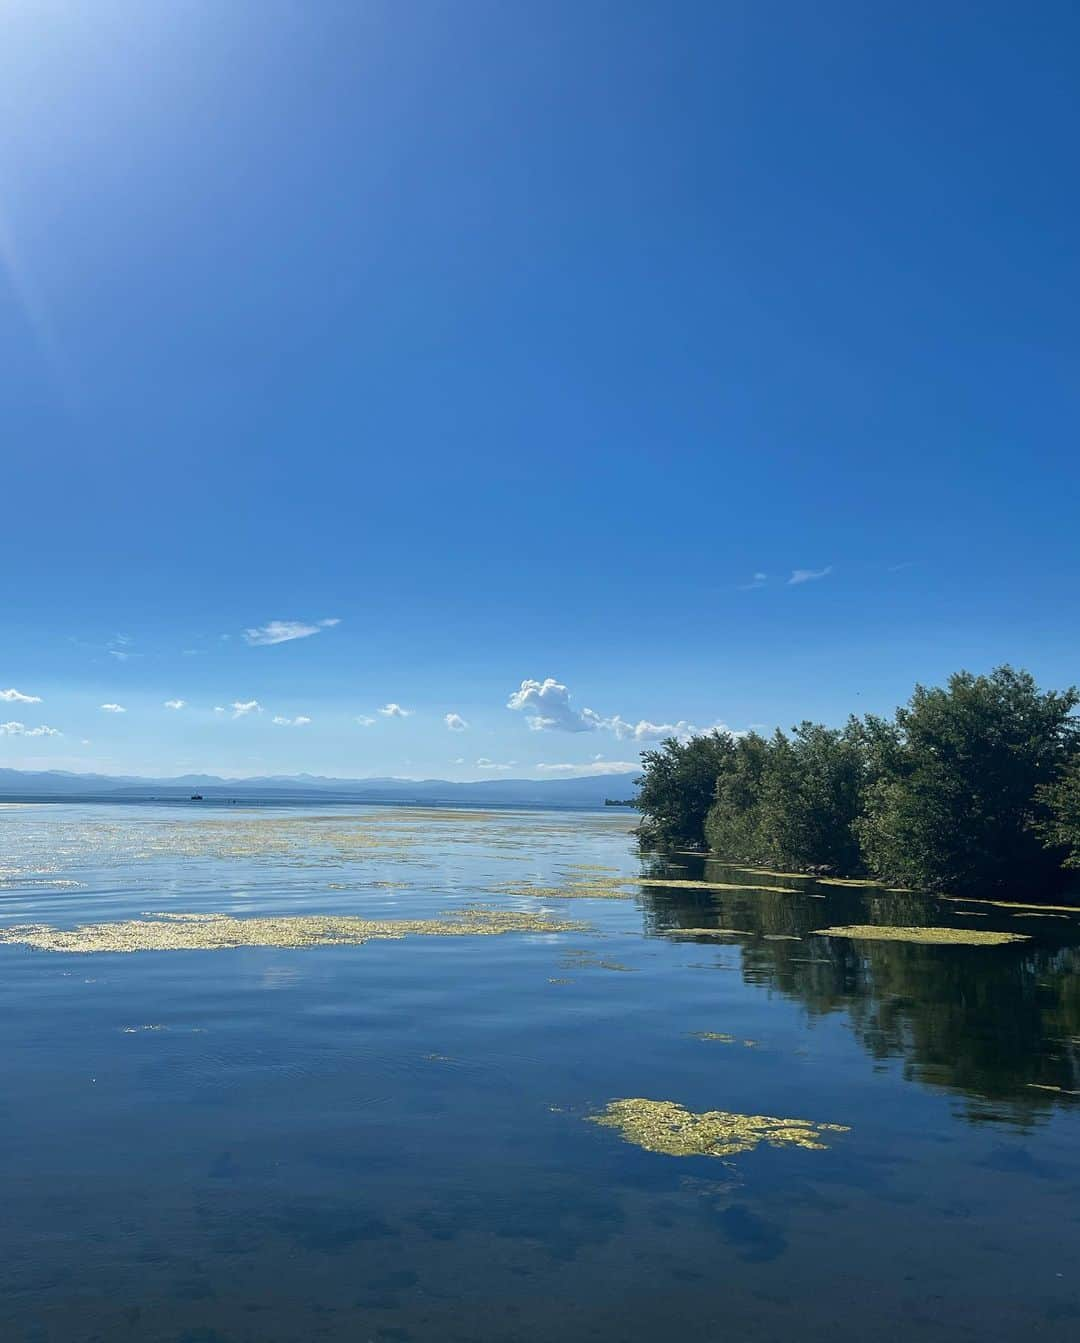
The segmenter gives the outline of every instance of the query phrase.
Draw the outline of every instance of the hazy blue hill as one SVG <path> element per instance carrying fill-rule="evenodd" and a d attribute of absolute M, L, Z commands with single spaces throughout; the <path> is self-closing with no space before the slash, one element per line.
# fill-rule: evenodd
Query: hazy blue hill
<path fill-rule="evenodd" d="M 0 769 L 0 797 L 100 797 L 114 800 L 185 797 L 198 790 L 205 798 L 292 799 L 335 797 L 350 800 L 404 802 L 494 803 L 569 806 L 599 806 L 608 797 L 624 798 L 632 795 L 637 773 L 544 780 L 494 779 L 463 783 L 436 779 L 414 780 L 390 777 L 346 779 L 307 775 L 224 779 L 218 776 L 193 774 L 166 778 L 145 778 L 72 773 L 64 771 L 36 772 Z"/>

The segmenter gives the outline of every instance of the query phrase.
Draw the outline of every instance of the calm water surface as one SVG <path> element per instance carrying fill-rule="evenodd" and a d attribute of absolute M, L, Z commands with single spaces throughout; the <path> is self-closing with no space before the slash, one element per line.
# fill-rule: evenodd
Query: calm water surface
<path fill-rule="evenodd" d="M 0 808 L 0 927 L 72 928 L 162 913 L 434 919 L 473 904 L 585 922 L 586 930 L 368 941 L 362 945 L 77 953 L 12 942 L 0 946 L 3 1202 L 0 1217 L 0 1339 L 31 1343 L 253 1343 L 655 1339 L 683 1334 L 701 1340 L 1075 1340 L 1080 1330 L 1080 916 L 753 875 L 690 856 L 639 856 L 628 834 L 632 814 L 50 805 Z M 818 1150 L 766 1143 L 723 1158 L 654 1152 L 591 1120 L 619 1097 L 674 1101 L 688 1109 L 843 1124 Z M 1013 931 L 1029 939 L 1002 946 L 922 945 L 815 936 L 813 929 L 867 923 Z M 623 898 L 562 898 L 552 892 L 617 875 L 785 888 L 741 891 L 642 885 L 614 888 Z M 726 939 L 678 929 L 738 929 Z"/>

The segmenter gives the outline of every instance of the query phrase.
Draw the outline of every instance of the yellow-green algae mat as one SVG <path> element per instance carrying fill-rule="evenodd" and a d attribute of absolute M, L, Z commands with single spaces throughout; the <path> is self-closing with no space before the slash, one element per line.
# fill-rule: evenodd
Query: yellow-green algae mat
<path fill-rule="evenodd" d="M 589 1116 L 589 1122 L 618 1130 L 624 1139 L 648 1151 L 671 1156 L 703 1156 L 724 1157 L 750 1152 L 762 1144 L 778 1147 L 794 1146 L 810 1150 L 827 1150 L 828 1144 L 821 1140 L 824 1134 L 850 1132 L 848 1126 L 719 1111 L 693 1112 L 673 1101 L 641 1098 L 624 1098 L 610 1101 L 602 1114 Z"/>
<path fill-rule="evenodd" d="M 813 935 L 848 938 L 858 940 L 877 940 L 932 944 L 986 946 L 993 946 L 1030 940 L 1027 935 L 967 928 L 871 925 L 849 925 L 812 930 Z"/>
<path fill-rule="evenodd" d="M 373 920 L 347 916 L 318 915 L 238 918 L 216 913 L 158 913 L 139 919 L 62 928 L 43 924 L 28 924 L 0 928 L 0 944 L 21 944 L 48 951 L 75 953 L 230 949 L 244 946 L 294 948 L 334 945 L 360 945 L 370 940 L 399 939 L 411 936 L 470 936 L 512 933 L 552 933 L 588 931 L 588 924 L 515 911 L 463 909 L 440 918 L 421 920 Z"/>

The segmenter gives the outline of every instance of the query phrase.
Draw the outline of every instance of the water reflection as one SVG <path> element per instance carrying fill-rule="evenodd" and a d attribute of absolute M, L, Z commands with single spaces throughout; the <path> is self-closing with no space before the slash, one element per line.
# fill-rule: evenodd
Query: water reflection
<path fill-rule="evenodd" d="M 962 1093 L 968 1118 L 1028 1124 L 1055 1105 L 1073 1103 L 1080 1093 L 1080 912 L 1049 918 L 1043 912 L 866 887 L 840 887 L 792 878 L 788 894 L 643 886 L 642 895 L 646 932 L 657 937 L 685 929 L 736 929 L 741 972 L 745 983 L 764 985 L 802 1004 L 812 1018 L 844 1012 L 857 1038 L 875 1060 L 901 1059 L 908 1079 Z M 828 926 L 866 923 L 1022 932 L 1031 940 L 1002 947 L 934 946 L 810 936 Z M 698 860 L 689 877 L 751 885 L 761 878 L 715 862 Z M 646 863 L 646 875 L 667 876 L 670 870 L 659 856 Z"/>

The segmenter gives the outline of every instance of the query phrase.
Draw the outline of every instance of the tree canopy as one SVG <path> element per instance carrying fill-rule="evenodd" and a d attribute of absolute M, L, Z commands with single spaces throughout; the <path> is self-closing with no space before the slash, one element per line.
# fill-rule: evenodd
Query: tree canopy
<path fill-rule="evenodd" d="M 1080 699 L 1075 689 L 1042 692 L 1029 674 L 1004 665 L 988 675 L 955 674 L 943 689 L 917 686 L 910 701 L 891 718 L 851 718 L 842 729 L 803 721 L 789 733 L 737 735 L 716 731 L 681 742 L 672 738 L 643 755 L 644 772 L 636 804 L 643 813 L 642 833 L 651 843 L 703 844 L 727 858 L 799 870 L 823 870 L 839 875 L 871 875 L 893 884 L 959 892 L 1011 884 L 1040 888 L 1057 879 L 1066 863 L 1080 867 L 1080 725 L 1072 713 Z"/>

